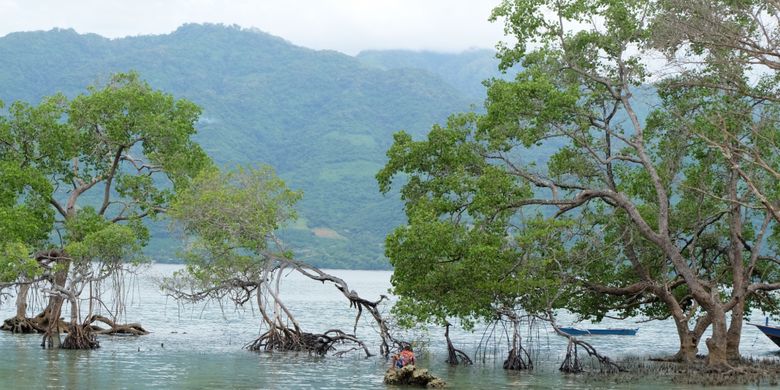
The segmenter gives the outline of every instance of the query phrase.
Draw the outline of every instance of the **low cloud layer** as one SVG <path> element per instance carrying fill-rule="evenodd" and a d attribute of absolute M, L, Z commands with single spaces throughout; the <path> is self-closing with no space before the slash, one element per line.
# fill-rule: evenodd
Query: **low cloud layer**
<path fill-rule="evenodd" d="M 237 24 L 243 27 L 254 27 L 286 39 L 296 44 L 316 49 L 331 49 L 351 54 L 367 49 L 400 49 L 450 51 L 458 51 L 474 47 L 491 48 L 502 38 L 502 24 L 487 21 L 493 7 L 498 4 L 498 0 L 296 0 L 277 1 L 227 0 L 74 0 L 65 2 L 56 0 L 0 0 L 0 36 L 17 31 L 48 30 L 55 27 L 72 28 L 81 33 L 95 33 L 112 38 L 136 35 L 168 33 L 187 22 Z"/>

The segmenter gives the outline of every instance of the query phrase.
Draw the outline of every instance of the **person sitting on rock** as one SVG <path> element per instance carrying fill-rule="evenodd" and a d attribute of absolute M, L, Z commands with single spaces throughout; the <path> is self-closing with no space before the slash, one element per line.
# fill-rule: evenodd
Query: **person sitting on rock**
<path fill-rule="evenodd" d="M 397 368 L 401 368 L 408 365 L 415 365 L 415 356 L 410 345 L 406 344 L 408 345 L 404 345 L 401 352 L 392 356 L 393 360 L 393 366 Z"/>

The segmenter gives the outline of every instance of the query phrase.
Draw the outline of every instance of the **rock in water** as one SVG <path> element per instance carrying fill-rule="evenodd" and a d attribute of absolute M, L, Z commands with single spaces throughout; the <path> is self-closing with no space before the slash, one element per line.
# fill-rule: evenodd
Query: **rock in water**
<path fill-rule="evenodd" d="M 439 378 L 434 376 L 426 369 L 418 368 L 413 365 L 408 365 L 400 369 L 394 368 L 388 369 L 384 377 L 384 383 L 394 385 L 415 385 L 430 388 L 441 388 L 446 387 L 446 382 Z"/>

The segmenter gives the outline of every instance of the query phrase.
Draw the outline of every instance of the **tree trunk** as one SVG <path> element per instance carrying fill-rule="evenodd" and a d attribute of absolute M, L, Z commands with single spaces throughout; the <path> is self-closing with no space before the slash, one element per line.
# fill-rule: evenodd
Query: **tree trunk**
<path fill-rule="evenodd" d="M 673 356 L 673 360 L 685 363 L 690 363 L 695 360 L 698 350 L 698 340 L 693 333 L 686 329 L 682 330 L 678 325 L 678 335 L 680 343 L 678 352 Z"/>
<path fill-rule="evenodd" d="M 731 322 L 727 334 L 727 358 L 732 361 L 740 359 L 740 353 L 739 348 L 744 312 L 744 308 L 746 289 L 745 271 L 744 267 L 742 250 L 743 246 L 740 236 L 743 229 L 741 207 L 738 195 L 738 184 L 740 177 L 736 168 L 732 167 L 730 171 L 729 192 L 729 199 L 731 200 L 729 226 L 730 243 L 729 258 L 731 263 L 733 280 L 732 289 L 732 296 L 735 300 L 735 304 L 731 311 Z M 732 143 L 732 150 L 736 150 L 738 146 Z"/>
<path fill-rule="evenodd" d="M 61 345 L 59 322 L 59 318 L 61 313 L 61 308 L 64 300 L 58 296 L 52 296 L 50 299 L 49 305 L 44 313 L 48 318 L 44 320 L 48 322 L 48 326 L 44 335 L 44 339 L 42 345 L 43 348 L 59 349 Z"/>
<path fill-rule="evenodd" d="M 30 287 L 30 284 L 25 283 L 20 285 L 17 297 L 16 298 L 16 307 L 17 309 L 16 314 L 16 318 L 20 320 L 26 319 L 27 305 L 27 299 Z"/>
<path fill-rule="evenodd" d="M 715 371 L 720 371 L 729 368 L 726 355 L 727 333 L 724 306 L 718 298 L 716 289 L 708 290 L 698 277 L 677 248 L 667 237 L 661 243 L 665 253 L 667 253 L 672 261 L 678 273 L 682 276 L 695 300 L 705 311 L 711 322 L 713 330 L 712 336 L 705 341 L 708 348 L 708 369 Z"/>
<path fill-rule="evenodd" d="M 705 341 L 708 348 L 708 357 L 707 364 L 709 369 L 714 370 L 721 370 L 728 367 L 727 352 L 727 331 L 725 315 L 721 306 L 711 308 L 708 312 L 712 321 L 712 336 Z"/>
<path fill-rule="evenodd" d="M 79 324 L 78 317 L 79 315 L 78 300 L 72 292 L 71 292 L 69 300 L 71 301 L 71 323 L 70 321 L 71 326 L 78 326 Z"/>
<path fill-rule="evenodd" d="M 47 347 L 57 349 L 61 347 L 60 332 L 60 320 L 61 310 L 63 303 L 63 298 L 58 294 L 54 294 L 50 296 L 49 304 L 44 312 L 44 322 L 49 324 L 43 338 L 42 347 Z M 61 269 L 55 273 L 52 282 L 55 286 L 64 287 L 70 267 L 70 261 L 66 261 Z"/>
<path fill-rule="evenodd" d="M 731 321 L 727 335 L 727 358 L 731 361 L 737 361 L 741 359 L 740 349 L 740 343 L 742 328 L 744 317 L 744 300 L 740 297 L 731 312 Z"/>
<path fill-rule="evenodd" d="M 16 315 L 3 321 L 2 325 L 0 325 L 0 330 L 9 331 L 13 333 L 21 333 L 21 334 L 38 332 L 43 330 L 35 319 L 27 318 L 27 300 L 30 288 L 30 284 L 24 283 L 28 280 L 22 280 L 22 284 L 19 285 L 19 289 L 16 298 Z"/>
<path fill-rule="evenodd" d="M 705 316 L 698 319 L 692 331 L 689 326 L 689 317 L 683 309 L 677 299 L 666 286 L 659 286 L 653 289 L 653 293 L 661 299 L 666 305 L 670 312 L 675 324 L 679 340 L 679 350 L 670 360 L 686 363 L 690 363 L 694 361 L 697 355 L 699 342 L 703 333 L 710 324 L 709 317 Z"/>

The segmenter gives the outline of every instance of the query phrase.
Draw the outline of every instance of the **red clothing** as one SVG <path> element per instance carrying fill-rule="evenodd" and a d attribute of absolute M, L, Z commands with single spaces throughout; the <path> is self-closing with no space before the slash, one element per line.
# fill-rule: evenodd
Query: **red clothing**
<path fill-rule="evenodd" d="M 415 357 L 413 352 L 408 350 L 403 350 L 400 352 L 400 356 L 403 361 L 404 366 L 415 363 Z"/>

